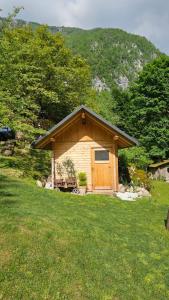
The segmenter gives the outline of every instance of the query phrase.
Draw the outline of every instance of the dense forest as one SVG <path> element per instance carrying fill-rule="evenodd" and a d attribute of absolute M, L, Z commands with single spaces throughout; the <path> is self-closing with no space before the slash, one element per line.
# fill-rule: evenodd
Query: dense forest
<path fill-rule="evenodd" d="M 0 164 L 15 167 L 27 174 L 37 178 L 43 174 L 44 176 L 48 174 L 49 161 L 48 154 L 35 151 L 30 148 L 31 142 L 81 104 L 87 105 L 111 122 L 140 140 L 140 147 L 122 151 L 121 156 L 139 168 L 146 169 L 150 162 L 169 158 L 169 57 L 161 53 L 149 42 L 145 38 L 129 34 L 121 30 L 115 29 L 96 29 L 87 31 L 74 28 L 51 28 L 32 23 L 28 24 L 22 21 L 14 21 L 16 11 L 6 19 L 1 19 L 0 36 L 0 127 L 7 126 L 13 129 L 16 135 L 11 153 L 6 151 L 6 144 L 1 142 L 0 146 L 1 158 Z M 3 158 L 8 152 L 8 159 Z M 41 163 L 43 157 L 44 164 Z M 99 89 L 97 84 L 99 80 Z"/>

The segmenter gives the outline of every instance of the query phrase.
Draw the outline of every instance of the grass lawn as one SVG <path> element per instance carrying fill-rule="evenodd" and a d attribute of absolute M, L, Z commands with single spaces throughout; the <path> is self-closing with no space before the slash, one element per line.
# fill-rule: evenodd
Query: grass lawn
<path fill-rule="evenodd" d="M 106 196 L 89 195 L 84 197 L 76 196 L 64 193 L 59 193 L 38 188 L 31 182 L 1 175 L 0 180 L 0 299 L 65 299 L 118 300 L 169 299 L 169 232 L 165 231 L 164 222 L 169 204 L 169 184 L 155 181 L 152 200 L 145 199 L 134 202 L 125 202 Z"/>

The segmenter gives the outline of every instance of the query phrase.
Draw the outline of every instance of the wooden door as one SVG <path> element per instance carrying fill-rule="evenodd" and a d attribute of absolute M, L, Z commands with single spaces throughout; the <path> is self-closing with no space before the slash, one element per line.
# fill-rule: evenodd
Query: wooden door
<path fill-rule="evenodd" d="M 113 187 L 113 167 L 112 162 L 113 164 L 112 155 L 112 149 L 110 148 L 93 148 L 92 151 L 92 179 L 93 189 L 112 189 Z"/>

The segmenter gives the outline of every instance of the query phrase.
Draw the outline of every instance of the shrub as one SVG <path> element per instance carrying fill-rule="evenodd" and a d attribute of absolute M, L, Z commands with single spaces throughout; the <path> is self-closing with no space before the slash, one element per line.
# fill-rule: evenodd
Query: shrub
<path fill-rule="evenodd" d="M 152 161 L 149 156 L 149 155 L 144 147 L 133 147 L 130 149 L 126 149 L 120 150 L 119 154 L 119 158 L 123 161 L 125 160 L 125 163 L 128 164 L 133 164 L 139 169 L 147 170 L 148 165 L 152 163 Z"/>
<path fill-rule="evenodd" d="M 151 190 L 151 180 L 147 172 L 143 170 L 139 169 L 138 169 L 133 165 L 131 165 L 129 169 L 130 176 L 132 185 L 135 186 L 143 187 L 149 191 Z"/>
<path fill-rule="evenodd" d="M 78 175 L 79 182 L 79 186 L 87 186 L 87 177 L 85 172 L 80 172 Z"/>
<path fill-rule="evenodd" d="M 23 152 L 18 155 L 10 157 L 7 157 L 0 155 L 0 167 L 7 168 L 11 168 L 19 170 L 22 172 L 23 176 L 27 177 L 31 177 L 35 179 L 41 179 L 42 177 L 47 178 L 49 175 L 51 171 L 50 170 L 51 166 L 50 165 L 50 154 L 46 152 L 48 151 L 43 151 L 31 149 L 30 148 L 26 154 L 23 153 Z"/>

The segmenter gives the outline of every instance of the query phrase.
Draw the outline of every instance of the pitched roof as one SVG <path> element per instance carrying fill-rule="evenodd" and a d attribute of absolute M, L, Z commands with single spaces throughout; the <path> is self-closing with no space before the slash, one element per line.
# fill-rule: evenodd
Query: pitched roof
<path fill-rule="evenodd" d="M 167 160 L 165 160 L 161 162 L 157 163 L 155 163 L 148 166 L 151 168 L 157 168 L 163 165 L 168 164 L 169 164 L 169 159 Z"/>
<path fill-rule="evenodd" d="M 103 118 L 99 115 L 94 112 L 90 109 L 83 105 L 82 105 L 79 107 L 67 116 L 61 121 L 51 128 L 46 134 L 42 136 L 32 143 L 32 147 L 35 148 L 39 148 L 40 144 L 48 137 L 52 137 L 52 134 L 56 134 L 59 129 L 66 123 L 69 121 L 81 111 L 83 112 L 87 112 L 87 113 L 95 118 L 101 123 L 105 125 L 110 129 L 118 134 L 119 134 L 127 140 L 133 145 L 137 145 L 139 144 L 138 140 L 133 137 L 132 137 L 120 129 Z"/>

